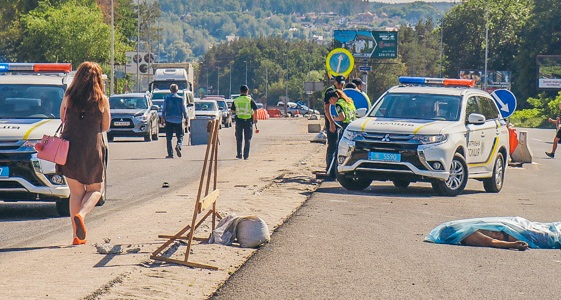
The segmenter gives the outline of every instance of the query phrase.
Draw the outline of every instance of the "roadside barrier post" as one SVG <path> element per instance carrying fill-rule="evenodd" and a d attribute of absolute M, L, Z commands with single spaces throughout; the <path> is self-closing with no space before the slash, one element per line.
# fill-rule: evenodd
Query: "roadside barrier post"
<path fill-rule="evenodd" d="M 151 254 L 150 258 L 156 260 L 179 264 L 187 266 L 215 270 L 219 269 L 214 266 L 199 263 L 189 262 L 189 256 L 193 240 L 202 241 L 207 241 L 209 238 L 194 237 L 194 232 L 210 215 L 212 218 L 212 231 L 216 230 L 216 221 L 223 217 L 216 211 L 216 202 L 220 191 L 216 188 L 217 180 L 218 135 L 220 120 L 215 120 L 211 122 L 211 128 L 204 161 L 197 197 L 195 204 L 191 225 L 187 225 L 176 234 L 172 236 L 168 235 L 159 235 L 158 238 L 169 238 L 166 242 Z M 161 255 L 162 251 L 168 248 L 175 240 L 187 240 L 187 247 L 184 260 L 172 259 Z M 201 199 L 203 188 L 205 197 Z M 206 212 L 199 220 L 199 216 L 206 211 Z M 210 191 L 211 185 L 211 176 L 212 178 L 212 191 Z"/>

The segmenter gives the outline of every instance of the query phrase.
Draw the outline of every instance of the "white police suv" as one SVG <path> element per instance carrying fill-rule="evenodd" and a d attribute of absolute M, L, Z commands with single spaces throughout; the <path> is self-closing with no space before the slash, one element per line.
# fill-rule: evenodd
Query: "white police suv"
<path fill-rule="evenodd" d="M 60 106 L 66 89 L 73 77 L 71 63 L 0 63 L 0 201 L 56 201 L 58 214 L 63 215 L 69 215 L 68 202 L 70 193 L 65 178 L 55 173 L 55 164 L 38 158 L 34 146 L 46 134 L 53 135 L 61 123 L 60 116 Z M 105 201 L 105 188 L 103 196 L 97 205 L 103 205 Z"/>
<path fill-rule="evenodd" d="M 370 186 L 373 180 L 384 181 L 392 181 L 396 187 L 405 188 L 412 182 L 422 181 L 431 183 L 434 190 L 441 195 L 452 196 L 460 194 L 465 188 L 468 178 L 482 180 L 486 192 L 499 192 L 503 186 L 509 143 L 508 129 L 492 96 L 484 91 L 473 88 L 474 80 L 409 77 L 399 77 L 400 85 L 391 88 L 382 95 L 367 113 L 365 109 L 357 111 L 357 115 L 363 116 L 350 124 L 344 132 L 338 147 L 337 158 L 337 180 L 347 190 L 363 190 Z"/>

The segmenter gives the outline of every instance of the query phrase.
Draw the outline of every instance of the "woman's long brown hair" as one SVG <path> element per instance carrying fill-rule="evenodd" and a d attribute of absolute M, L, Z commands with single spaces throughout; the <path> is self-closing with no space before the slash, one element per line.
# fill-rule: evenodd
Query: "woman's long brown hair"
<path fill-rule="evenodd" d="M 339 97 L 340 98 L 344 99 L 347 103 L 351 103 L 354 104 L 354 100 L 353 102 L 352 98 L 348 97 L 342 90 L 336 89 L 335 91 Z"/>
<path fill-rule="evenodd" d="M 65 92 L 68 102 L 68 107 L 80 111 L 93 111 L 95 107 L 101 111 L 103 110 L 105 97 L 102 76 L 102 69 L 97 63 L 85 61 L 79 66 L 72 82 Z"/>

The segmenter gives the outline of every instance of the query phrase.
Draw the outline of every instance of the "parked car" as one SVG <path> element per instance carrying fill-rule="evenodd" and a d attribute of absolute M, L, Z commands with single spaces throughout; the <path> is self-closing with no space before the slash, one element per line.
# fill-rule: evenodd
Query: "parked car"
<path fill-rule="evenodd" d="M 116 137 L 143 137 L 145 141 L 158 140 L 159 128 L 158 105 L 153 105 L 149 94 L 145 93 L 129 93 L 127 94 L 120 94 L 114 95 L 109 97 L 111 115 L 112 119 L 110 124 L 110 128 L 107 133 L 108 140 L 111 141 Z"/>
<path fill-rule="evenodd" d="M 286 105 L 286 112 L 284 106 L 285 106 L 284 102 L 280 101 L 277 104 L 277 108 L 279 109 L 281 113 L 288 117 L 292 117 L 298 115 L 302 115 L 306 116 L 314 114 L 319 114 L 319 111 L 310 108 L 305 105 L 293 102 L 287 102 Z"/>
<path fill-rule="evenodd" d="M 205 100 L 201 100 L 195 101 L 195 119 L 203 119 L 216 120 L 221 121 L 222 116 L 222 112 L 219 108 L 218 104 L 216 100 Z M 221 128 L 221 125 L 218 127 Z"/>
<path fill-rule="evenodd" d="M 374 105 L 370 111 L 363 108 L 357 110 L 357 117 L 365 116 L 350 123 L 345 130 L 339 143 L 337 154 L 337 180 L 347 190 L 362 190 L 368 188 L 373 180 L 390 181 L 398 188 L 406 188 L 412 182 L 422 181 L 431 183 L 434 190 L 439 194 L 447 196 L 455 196 L 463 192 L 469 178 L 482 181 L 486 192 L 497 193 L 502 189 L 509 150 L 509 134 L 505 119 L 501 115 L 494 98 L 487 92 L 473 88 L 474 80 L 410 77 L 399 77 L 400 86 L 391 87 Z"/>
<path fill-rule="evenodd" d="M 188 123 L 185 128 L 185 132 L 190 132 L 190 120 L 195 119 L 195 114 L 194 103 L 195 99 L 191 91 L 178 90 L 178 95 L 184 98 L 184 102 L 188 118 Z M 158 106 L 158 115 L 161 120 L 162 114 L 162 110 L 165 97 L 172 93 L 168 90 L 154 90 L 151 95 L 152 103 Z M 160 122 L 159 123 L 160 130 L 165 126 Z"/>
<path fill-rule="evenodd" d="M 216 100 L 219 107 L 222 112 L 222 125 L 227 128 L 232 126 L 233 116 L 232 118 L 232 113 L 229 108 L 226 102 L 226 100 L 222 99 L 224 100 Z"/>

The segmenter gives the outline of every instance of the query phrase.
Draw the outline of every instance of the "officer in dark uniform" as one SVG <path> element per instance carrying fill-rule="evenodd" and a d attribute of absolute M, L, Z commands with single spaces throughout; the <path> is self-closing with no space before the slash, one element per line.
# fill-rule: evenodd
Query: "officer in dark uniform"
<path fill-rule="evenodd" d="M 234 99 L 231 107 L 231 111 L 235 112 L 236 118 L 235 134 L 237 147 L 237 153 L 236 158 L 241 159 L 242 157 L 242 138 L 244 142 L 243 149 L 243 159 L 248 160 L 250 149 L 250 142 L 252 138 L 253 130 L 253 124 L 257 122 L 257 106 L 253 99 L 248 94 L 249 88 L 245 85 L 240 86 L 240 96 Z"/>

